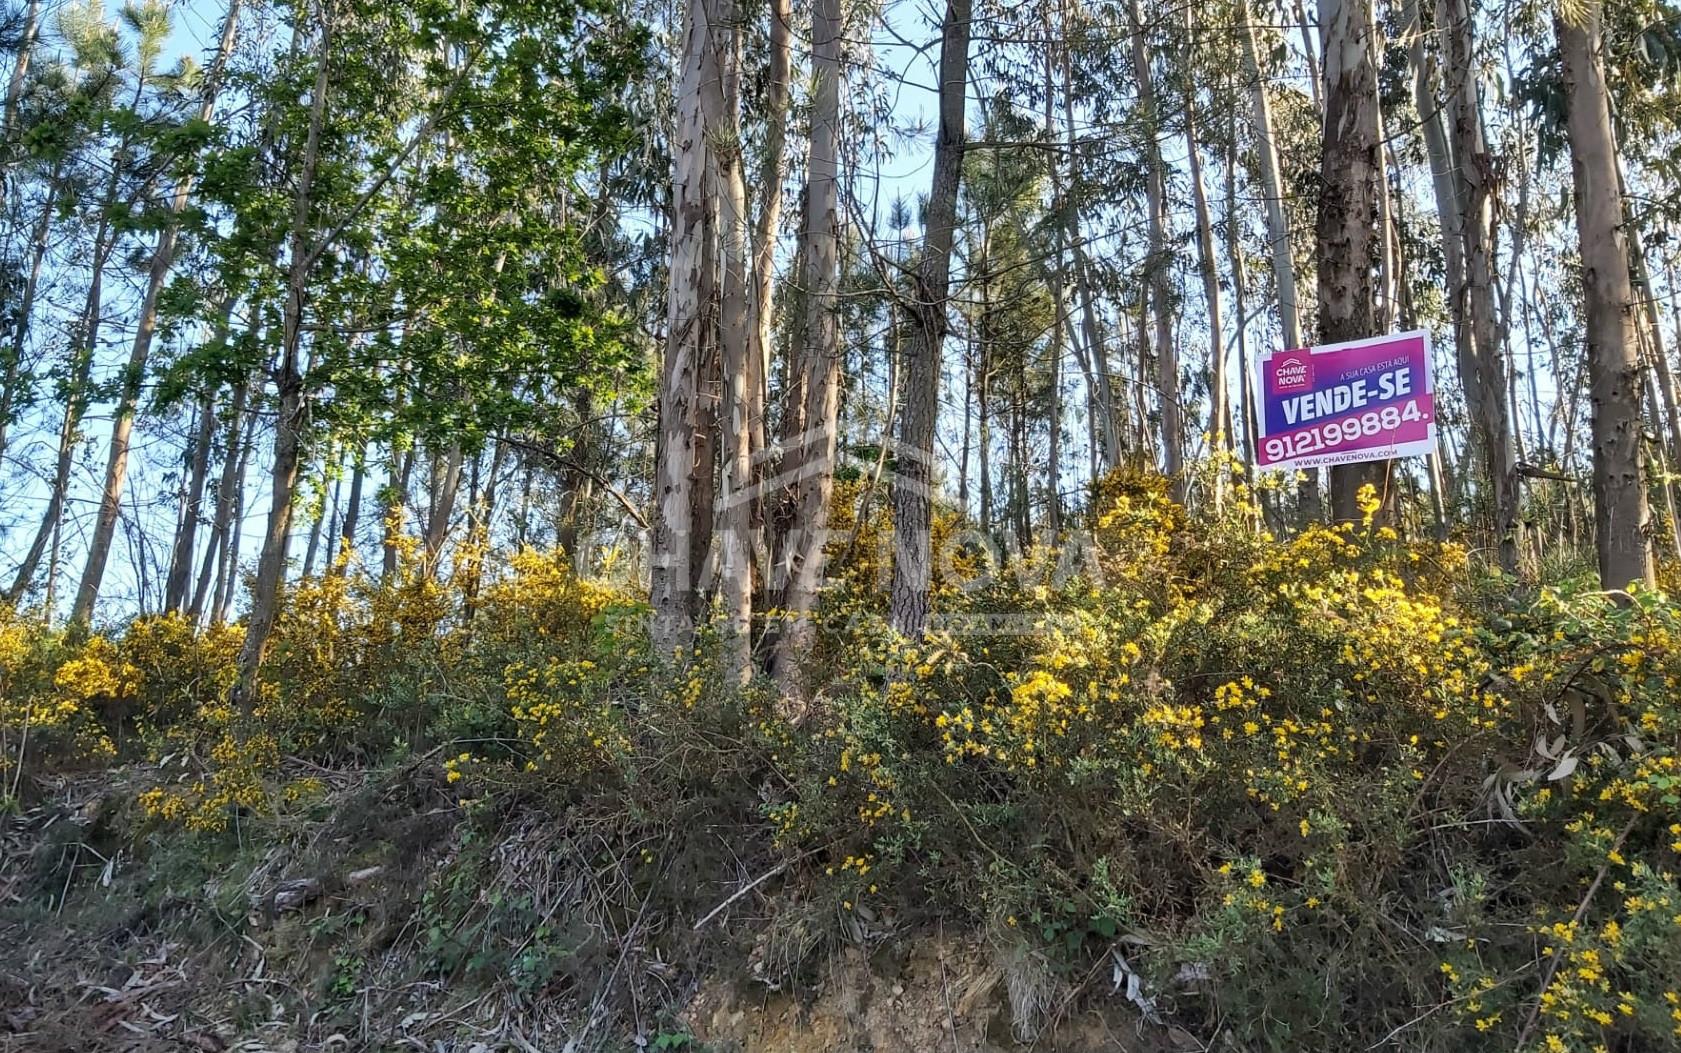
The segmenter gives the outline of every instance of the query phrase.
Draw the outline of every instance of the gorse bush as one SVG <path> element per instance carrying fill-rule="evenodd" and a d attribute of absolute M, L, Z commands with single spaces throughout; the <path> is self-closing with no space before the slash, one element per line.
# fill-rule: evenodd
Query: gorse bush
<path fill-rule="evenodd" d="M 0 623 L 0 720 L 10 787 L 26 772 L 148 759 L 155 782 L 142 801 L 157 823 L 214 831 L 239 811 L 285 810 L 318 790 L 287 758 L 329 766 L 434 752 L 464 806 L 508 791 L 627 801 L 623 820 L 696 801 L 758 818 L 763 844 L 836 919 L 830 938 L 959 919 L 1072 990 L 1098 970 L 1137 975 L 1140 1007 L 1203 1036 L 1230 1030 L 1249 1048 L 1289 1050 L 1369 1048 L 1592 1051 L 1681 1049 L 1681 702 L 1681 610 L 1664 596 L 1547 588 L 1516 598 L 1475 578 L 1462 549 L 1360 524 L 1310 527 L 1290 539 L 1258 534 L 1245 492 L 1222 515 L 1188 518 L 1157 477 L 1116 473 L 1095 488 L 1086 534 L 993 561 L 952 522 L 941 526 L 936 628 L 913 643 L 886 628 L 873 517 L 840 523 L 821 639 L 803 671 L 818 701 L 795 725 L 765 685 L 729 689 L 722 648 L 705 632 L 675 663 L 654 660 L 645 637 L 645 609 L 622 591 L 574 578 L 556 554 L 522 552 L 481 589 L 430 578 L 412 557 L 385 582 L 343 568 L 293 587 L 250 724 L 228 709 L 238 633 L 147 617 L 108 637 L 50 631 L 9 612 Z M 807 939 L 777 964 L 790 971 L 821 942 Z"/>

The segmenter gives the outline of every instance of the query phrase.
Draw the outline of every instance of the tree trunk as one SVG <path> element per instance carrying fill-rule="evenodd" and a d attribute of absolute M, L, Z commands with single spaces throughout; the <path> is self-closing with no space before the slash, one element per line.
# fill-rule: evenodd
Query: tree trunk
<path fill-rule="evenodd" d="M 246 505 L 245 487 L 250 457 L 255 445 L 253 441 L 245 441 L 239 448 L 231 491 L 232 503 L 225 545 L 218 556 L 217 581 L 212 618 L 213 625 L 226 623 L 237 587 L 241 556 Z M 255 431 L 254 426 L 248 425 L 248 431 Z"/>
<path fill-rule="evenodd" d="M 1235 322 L 1242 407 L 1242 428 L 1245 451 L 1243 470 L 1246 485 L 1253 486 L 1253 466 L 1257 457 L 1256 408 L 1248 340 L 1247 277 L 1239 226 L 1236 189 L 1237 149 L 1236 119 L 1234 114 L 1229 124 L 1225 160 L 1225 220 L 1226 246 L 1231 270 L 1235 312 Z"/>
<path fill-rule="evenodd" d="M 1244 29 L 1241 40 L 1245 70 L 1250 85 L 1251 131 L 1262 185 L 1267 236 L 1270 250 L 1281 332 L 1286 350 L 1304 347 L 1300 326 L 1300 312 L 1291 247 L 1291 236 L 1284 208 L 1285 195 L 1280 172 L 1272 113 L 1261 62 L 1257 30 L 1246 4 L 1240 4 L 1237 16 Z M 1319 513 L 1318 469 L 1306 470 L 1298 495 L 1300 519 L 1304 522 L 1317 518 Z"/>
<path fill-rule="evenodd" d="M 1494 228 L 1493 199 L 1494 160 L 1485 143 L 1475 71 L 1474 19 L 1465 0 L 1440 0 L 1441 31 L 1448 44 L 1449 66 L 1457 79 L 1446 85 L 1454 148 L 1455 195 L 1458 206 L 1457 236 L 1462 240 L 1463 285 L 1449 290 L 1451 296 L 1463 302 L 1458 313 L 1464 318 L 1459 349 L 1462 377 L 1478 449 L 1488 473 L 1499 563 L 1507 573 L 1517 573 L 1518 483 L 1510 417 L 1507 409 L 1508 381 L 1494 298 Z"/>
<path fill-rule="evenodd" d="M 1204 180 L 1197 134 L 1196 87 L 1187 81 L 1184 102 L 1185 136 L 1197 225 L 1198 262 L 1201 272 L 1209 332 L 1209 367 L 1210 419 L 1208 428 L 1214 471 L 1213 505 L 1217 512 L 1223 508 L 1230 464 L 1226 463 L 1231 444 L 1219 282 L 1214 247 L 1212 220 Z"/>
<path fill-rule="evenodd" d="M 462 597 L 462 620 L 470 625 L 475 615 L 487 556 L 490 550 L 490 524 L 496 509 L 498 484 L 509 449 L 507 441 L 498 440 L 492 452 L 482 488 L 478 484 L 479 457 L 474 460 L 473 496 L 470 504 L 467 549 L 469 555 L 465 566 L 458 565 L 456 573 L 458 587 Z"/>
<path fill-rule="evenodd" d="M 25 81 L 31 63 L 34 47 L 39 33 L 41 0 L 30 0 L 24 16 L 23 30 L 18 42 L 14 66 L 8 82 L 3 108 L 0 112 L 0 146 L 5 147 L 5 154 L 0 156 L 0 174 L 7 172 L 18 160 L 11 149 L 21 142 L 13 130 Z"/>
<path fill-rule="evenodd" d="M 1681 414 L 1678 410 L 1674 376 L 1669 363 L 1665 339 L 1657 309 L 1658 297 L 1650 278 L 1639 228 L 1631 224 L 1627 229 L 1632 265 L 1631 282 L 1644 306 L 1643 319 L 1650 354 L 1656 373 L 1655 385 L 1659 391 L 1653 414 L 1661 418 L 1661 425 L 1657 430 L 1667 441 L 1666 465 L 1681 465 Z M 1667 471 L 1662 476 L 1666 490 L 1674 490 L 1681 486 L 1681 480 L 1673 480 Z"/>
<path fill-rule="evenodd" d="M 1315 46 L 1315 28 L 1308 18 L 1303 0 L 1293 0 L 1293 12 L 1298 24 L 1307 71 L 1311 98 L 1316 111 L 1323 112 L 1323 105 L 1320 71 Z"/>
<path fill-rule="evenodd" d="M 56 579 L 57 536 L 69 489 L 75 446 L 81 422 L 91 399 L 91 375 L 103 310 L 103 274 L 117 239 L 109 221 L 124 166 L 125 144 L 115 153 L 99 211 L 100 218 L 94 238 L 91 275 L 82 311 L 71 346 L 68 384 L 48 502 L 37 533 L 19 566 L 5 600 L 15 606 L 27 595 L 43 556 L 51 545 L 54 557 L 48 574 Z"/>
<path fill-rule="evenodd" d="M 451 445 L 441 460 L 435 459 L 424 545 L 427 573 L 436 576 L 440 573 L 442 551 L 446 543 L 459 492 L 464 455 L 460 442 Z"/>
<path fill-rule="evenodd" d="M 894 485 L 894 559 L 890 601 L 890 625 L 906 637 L 921 638 L 927 624 L 932 578 L 931 503 L 934 480 L 934 440 L 938 411 L 939 362 L 947 324 L 951 256 L 964 146 L 964 120 L 969 59 L 971 0 L 947 0 L 943 21 L 939 76 L 939 126 L 926 219 L 924 250 L 915 275 L 912 307 L 913 325 L 905 366 L 905 399 L 900 425 L 899 459 Z"/>
<path fill-rule="evenodd" d="M 1320 339 L 1327 344 L 1370 337 L 1374 328 L 1373 268 L 1375 261 L 1380 134 L 1379 105 L 1371 0 L 1323 0 L 1321 7 L 1325 107 L 1321 189 L 1316 226 Z M 1393 461 L 1334 466 L 1330 472 L 1332 515 L 1339 522 L 1358 522 L 1363 516 L 1356 499 L 1363 485 L 1372 485 L 1380 501 L 1379 519 L 1393 523 L 1397 497 L 1393 483 Z"/>
<path fill-rule="evenodd" d="M 557 545 L 565 556 L 575 575 L 583 576 L 589 565 L 581 544 L 581 537 L 587 533 L 587 520 L 593 497 L 594 475 L 592 469 L 597 461 L 596 429 L 592 396 L 587 388 L 580 387 L 573 395 L 574 415 L 578 421 L 577 432 L 570 451 L 570 460 L 562 477 L 563 494 L 559 511 L 556 535 Z"/>
<path fill-rule="evenodd" d="M 330 564 L 330 572 L 335 575 L 343 575 L 356 550 L 356 536 L 358 530 L 366 470 L 366 446 L 364 445 L 357 455 L 338 540 Z"/>
<path fill-rule="evenodd" d="M 792 621 L 783 627 L 772 662 L 772 671 L 786 696 L 804 700 L 810 693 L 797 679 L 798 659 L 815 645 L 816 625 L 812 618 L 824 574 L 828 513 L 833 490 L 838 434 L 840 345 L 838 323 L 839 261 L 839 160 L 842 14 L 839 0 L 813 0 L 812 29 L 813 110 L 807 169 L 804 287 L 805 336 L 801 342 L 800 385 L 805 397 L 804 430 L 799 436 L 784 436 L 785 460 L 779 475 L 792 481 L 793 527 L 788 533 L 787 586 L 778 606 Z"/>
<path fill-rule="evenodd" d="M 198 408 L 198 421 L 188 459 L 187 482 L 182 494 L 181 520 L 174 542 L 169 570 L 166 579 L 164 608 L 168 612 L 183 612 L 189 599 L 188 590 L 197 549 L 197 531 L 202 512 L 204 494 L 208 479 L 210 447 L 214 437 L 215 417 L 213 394 L 207 391 L 201 398 Z"/>
<path fill-rule="evenodd" d="M 1562 61 L 1576 214 L 1582 263 L 1592 424 L 1596 546 L 1601 583 L 1606 588 L 1624 588 L 1632 583 L 1651 585 L 1655 579 L 1650 539 L 1650 517 L 1641 462 L 1641 393 L 1623 205 L 1618 187 L 1616 150 L 1601 56 L 1603 7 L 1600 0 L 1589 0 L 1577 22 L 1555 15 L 1555 27 Z"/>
<path fill-rule="evenodd" d="M 691 582 L 687 616 L 692 626 L 707 613 L 715 576 L 712 545 L 716 521 L 718 458 L 718 420 L 723 389 L 719 321 L 720 279 L 718 253 L 718 206 L 716 195 L 709 189 L 710 208 L 704 239 L 709 248 L 698 289 L 704 320 L 697 374 L 697 397 L 694 414 L 695 450 L 692 481 L 689 489 L 691 530 L 688 547 Z"/>
<path fill-rule="evenodd" d="M 978 343 L 974 389 L 977 424 L 977 446 L 979 505 L 979 519 L 982 532 L 990 536 L 993 530 L 994 500 L 991 465 L 992 440 L 991 419 L 993 365 L 992 360 L 993 337 L 991 323 L 990 289 L 987 272 L 988 239 L 983 230 L 982 252 L 976 266 L 979 289 L 979 304 L 974 322 Z"/>
<path fill-rule="evenodd" d="M 765 412 L 766 388 L 770 371 L 775 315 L 775 255 L 782 208 L 786 161 L 785 125 L 788 119 L 792 55 L 791 0 L 770 0 L 769 57 L 763 104 L 765 113 L 765 140 L 758 178 L 761 200 L 752 242 L 754 337 L 753 357 L 748 364 L 758 391 L 752 392 L 758 413 L 750 418 L 754 459 L 761 459 L 767 445 Z M 755 512 L 755 529 L 762 527 L 762 512 Z M 754 464 L 755 475 L 759 474 L 759 464 Z"/>
<path fill-rule="evenodd" d="M 58 162 L 49 178 L 48 191 L 31 237 L 30 268 L 14 315 L 11 339 L 0 360 L 0 465 L 4 462 L 10 427 L 18 412 L 21 372 L 26 342 L 37 298 L 43 264 L 49 245 L 49 235 L 63 181 L 63 163 Z"/>
<path fill-rule="evenodd" d="M 320 14 L 319 37 L 309 119 L 291 225 L 287 288 L 282 311 L 282 337 L 277 374 L 277 409 L 273 457 L 270 472 L 271 506 L 252 590 L 251 604 L 233 699 L 242 716 L 248 718 L 256 701 L 257 679 L 279 611 L 280 595 L 286 568 L 287 548 L 306 423 L 305 379 L 301 370 L 301 344 L 304 304 L 312 255 L 307 243 L 312 209 L 312 193 L 327 102 L 333 26 L 331 0 L 327 0 Z"/>
<path fill-rule="evenodd" d="M 211 535 L 191 601 L 187 608 L 188 618 L 195 624 L 199 623 L 205 607 L 212 568 L 221 569 L 233 516 L 235 491 L 243 483 L 240 475 L 242 427 L 249 386 L 249 380 L 241 380 L 235 388 L 230 415 L 223 462 L 217 485 L 215 509 Z"/>
<path fill-rule="evenodd" d="M 753 314 L 755 299 L 771 285 L 759 286 L 760 244 L 749 242 L 749 218 L 741 146 L 740 102 L 741 22 L 745 12 L 741 5 L 725 0 L 727 8 L 708 17 L 726 28 L 713 45 L 722 74 L 720 91 L 708 86 L 705 107 L 714 191 L 720 208 L 721 258 L 719 333 L 722 372 L 719 579 L 723 618 L 719 631 L 728 656 L 728 673 L 734 684 L 745 685 L 752 677 L 753 557 L 759 546 L 755 543 L 754 453 L 763 446 L 755 443 L 755 425 L 762 431 L 761 368 L 764 331 Z"/>
<path fill-rule="evenodd" d="M 1154 353 L 1159 393 L 1163 451 L 1163 469 L 1168 478 L 1171 498 L 1182 504 L 1185 498 L 1183 409 L 1181 405 L 1178 362 L 1172 331 L 1171 258 L 1166 247 L 1167 229 L 1166 172 L 1160 148 L 1158 118 L 1151 62 L 1139 0 L 1128 0 L 1132 63 L 1143 126 L 1143 144 L 1147 171 L 1148 251 L 1146 275 L 1154 317 Z"/>
<path fill-rule="evenodd" d="M 336 530 L 342 492 L 343 480 L 341 476 L 334 479 L 330 500 L 323 494 L 323 503 L 312 524 L 306 548 L 306 554 L 299 575 L 301 580 L 313 576 L 316 562 L 321 553 L 321 545 L 324 537 L 329 539 Z M 330 553 L 326 561 L 331 562 Z"/>
<path fill-rule="evenodd" d="M 713 206 L 709 190 L 706 130 L 702 98 L 706 78 L 717 76 L 711 68 L 707 0 L 687 0 L 673 148 L 674 168 L 671 210 L 667 329 L 659 392 L 659 434 L 651 556 L 650 631 L 655 648 L 668 656 L 689 643 L 694 627 L 691 613 L 696 569 L 691 564 L 691 542 L 700 524 L 694 521 L 693 491 L 702 472 L 703 439 L 699 425 L 702 397 L 700 386 L 706 343 L 706 313 L 701 295 Z"/>
<path fill-rule="evenodd" d="M 1067 196 L 1063 198 L 1053 165 L 1053 198 L 1060 216 L 1059 237 L 1071 250 L 1074 266 L 1075 291 L 1080 303 L 1083 341 L 1072 341 L 1083 348 L 1082 361 L 1091 402 L 1096 409 L 1097 471 L 1107 470 L 1119 463 L 1123 444 L 1123 426 L 1117 415 L 1121 412 L 1114 393 L 1107 352 L 1101 339 L 1094 294 L 1079 226 L 1079 211 L 1083 188 L 1077 128 L 1074 117 L 1072 66 L 1068 47 L 1065 41 L 1060 50 L 1063 113 L 1069 169 Z M 1067 285 L 1059 249 L 1059 284 Z"/>
<path fill-rule="evenodd" d="M 113 541 L 126 478 L 135 413 L 156 328 L 159 300 L 173 263 L 179 218 L 185 210 L 195 181 L 190 174 L 177 180 L 169 214 L 159 235 L 142 299 L 136 332 L 119 389 L 101 498 L 84 570 L 70 616 L 73 622 L 87 622 L 92 616 Z M 197 119 L 207 123 L 212 117 L 222 75 L 231 56 L 237 32 L 240 0 L 229 0 L 217 53 L 207 74 Z"/>

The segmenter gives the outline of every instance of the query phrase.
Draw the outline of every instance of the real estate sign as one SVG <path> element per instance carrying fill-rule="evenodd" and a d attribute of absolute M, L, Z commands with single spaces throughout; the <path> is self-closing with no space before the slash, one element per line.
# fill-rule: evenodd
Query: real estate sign
<path fill-rule="evenodd" d="M 1407 333 L 1319 347 L 1262 353 L 1257 365 L 1260 400 L 1256 462 L 1262 468 L 1295 469 L 1422 455 L 1433 451 L 1436 435 L 1429 335 L 1421 330 Z"/>

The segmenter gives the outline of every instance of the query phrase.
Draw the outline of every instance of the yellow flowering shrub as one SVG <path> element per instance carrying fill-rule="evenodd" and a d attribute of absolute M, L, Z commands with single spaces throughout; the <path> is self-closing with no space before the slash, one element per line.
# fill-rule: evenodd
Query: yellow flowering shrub
<path fill-rule="evenodd" d="M 107 636 L 57 631 L 5 605 L 0 605 L 0 803 L 10 800 L 19 793 L 26 766 L 35 761 L 72 766 L 101 765 L 115 756 L 117 749 L 109 732 L 135 694 L 137 673 Z"/>
<path fill-rule="evenodd" d="M 1260 534 L 1238 494 L 1227 517 L 1189 520 L 1150 476 L 1120 472 L 1097 487 L 1091 517 L 1092 558 L 1034 551 L 979 584 L 941 595 L 941 629 L 912 645 L 872 620 L 849 618 L 825 645 L 826 720 L 796 739 L 795 788 L 765 805 L 774 840 L 788 851 L 817 851 L 842 912 L 913 886 L 912 901 L 1046 941 L 1074 963 L 1125 929 L 1150 935 L 1149 951 L 1126 953 L 1167 987 L 1189 961 L 1208 984 L 1178 994 L 1188 1010 L 1270 1042 L 1267 1020 L 1292 1021 L 1288 1049 L 1363 1049 L 1409 1021 L 1413 1005 L 1448 1005 L 1430 1026 L 1452 1048 L 1510 1050 L 1534 1013 L 1531 1041 L 1567 1049 L 1666 1048 L 1677 1039 L 1669 998 L 1681 961 L 1681 895 L 1673 889 L 1681 835 L 1664 835 L 1681 782 L 1673 762 L 1681 669 L 1668 664 L 1681 617 L 1662 597 L 1641 597 L 1632 612 L 1604 599 L 1551 599 L 1489 611 L 1461 548 L 1365 524 L 1313 526 L 1286 540 Z M 1560 958 L 1556 980 L 1538 983 L 1550 959 L 1537 918 L 1574 915 L 1599 870 L 1612 893 L 1585 913 L 1597 922 L 1598 957 Z M 1621 720 L 1613 725 L 1572 716 L 1574 695 L 1596 692 Z M 1532 755 L 1539 723 L 1548 723 L 1545 764 Z"/>
<path fill-rule="evenodd" d="M 309 808 L 326 792 L 314 769 L 417 758 L 465 809 L 516 792 L 577 809 L 634 873 L 636 911 L 655 872 L 682 875 L 667 911 L 690 919 L 717 905 L 716 877 L 757 853 L 781 859 L 796 898 L 840 919 L 964 919 L 1005 944 L 1024 944 L 1075 984 L 1123 953 L 1165 1015 L 1211 1043 L 1223 1031 L 1244 1049 L 1681 1050 L 1681 609 L 1660 592 L 1616 597 L 1556 586 L 1517 596 L 1478 577 L 1464 549 L 1374 525 L 1375 494 L 1361 495 L 1367 521 L 1269 536 L 1253 491 L 1229 479 L 1225 511 L 1187 513 L 1154 474 L 1122 468 L 1094 487 L 1080 533 L 1013 552 L 948 514 L 936 520 L 934 620 L 926 636 L 907 641 L 885 624 L 886 492 L 857 520 L 865 482 L 841 481 L 817 644 L 801 659 L 817 697 L 796 725 L 769 682 L 737 684 L 710 625 L 678 656 L 655 656 L 646 635 L 647 608 L 633 590 L 575 578 L 563 554 L 525 549 L 499 558 L 479 541 L 441 579 L 407 539 L 388 578 L 345 565 L 289 587 L 250 722 L 227 704 L 242 632 L 150 617 L 104 636 L 55 631 L 0 610 L 0 754 L 15 779 L 20 767 L 143 759 L 154 782 L 139 803 L 159 823 L 214 833 L 234 817 Z"/>

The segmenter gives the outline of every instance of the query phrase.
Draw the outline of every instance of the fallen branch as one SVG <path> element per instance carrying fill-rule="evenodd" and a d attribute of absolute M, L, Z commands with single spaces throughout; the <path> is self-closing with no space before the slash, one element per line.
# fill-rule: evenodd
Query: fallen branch
<path fill-rule="evenodd" d="M 691 930 L 698 933 L 714 918 L 738 900 L 765 882 L 785 871 L 790 866 L 790 861 L 784 861 L 732 894 L 695 923 Z"/>

